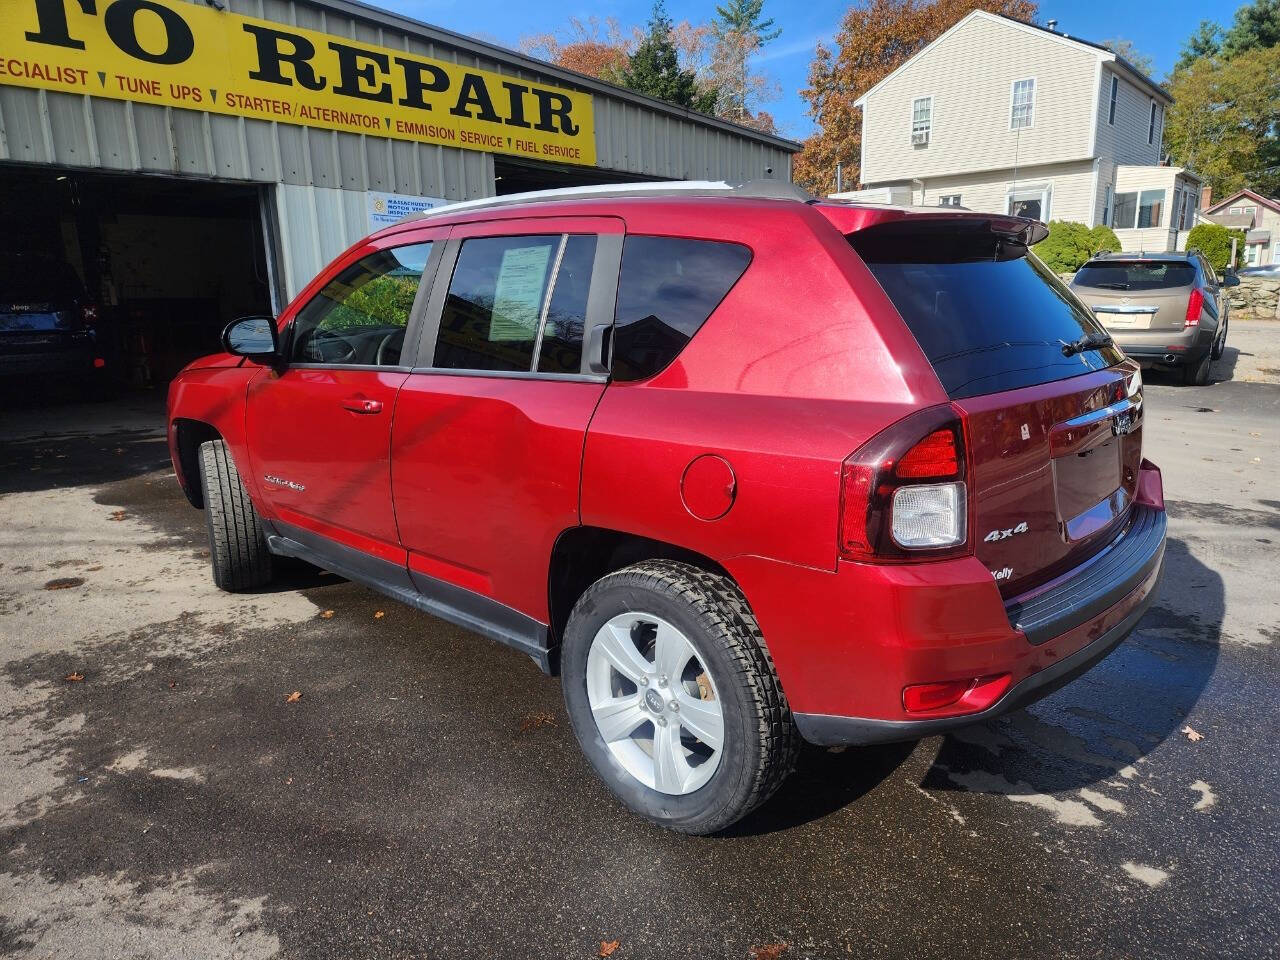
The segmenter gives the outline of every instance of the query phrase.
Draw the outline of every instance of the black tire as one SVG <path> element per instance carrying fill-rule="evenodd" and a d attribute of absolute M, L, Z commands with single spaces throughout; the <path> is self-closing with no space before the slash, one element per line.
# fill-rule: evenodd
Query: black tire
<path fill-rule="evenodd" d="M 261 522 L 249 498 L 224 441 L 214 440 L 203 443 L 199 449 L 200 472 L 213 578 L 219 588 L 231 592 L 255 589 L 270 582 L 273 571 L 272 559 Z"/>
<path fill-rule="evenodd" d="M 774 793 L 793 768 L 800 739 L 757 622 L 737 586 L 728 578 L 684 563 L 658 560 L 642 562 L 601 578 L 581 596 L 570 615 L 562 648 L 563 687 L 568 715 L 583 750 L 600 777 L 631 810 L 661 826 L 688 834 L 708 834 L 723 830 L 760 805 Z M 627 771 L 605 745 L 592 713 L 587 690 L 587 661 L 593 640 L 601 627 L 616 615 L 630 612 L 649 613 L 666 621 L 684 633 L 715 680 L 724 723 L 724 740 L 717 769 L 704 785 L 690 793 L 674 795 L 653 790 Z"/>
<path fill-rule="evenodd" d="M 1225 346 L 1228 329 L 1228 321 L 1224 319 L 1223 324 L 1223 328 L 1212 349 L 1212 359 L 1217 360 L 1221 358 L 1225 351 Z"/>
<path fill-rule="evenodd" d="M 1194 365 L 1188 364 L 1183 370 L 1184 384 L 1192 386 L 1203 386 L 1208 383 L 1212 359 L 1212 349 L 1205 351 L 1202 357 Z"/>

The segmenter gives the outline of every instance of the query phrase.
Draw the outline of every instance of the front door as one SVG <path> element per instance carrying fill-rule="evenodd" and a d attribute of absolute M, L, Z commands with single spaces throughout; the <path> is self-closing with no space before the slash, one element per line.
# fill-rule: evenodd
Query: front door
<path fill-rule="evenodd" d="M 249 450 L 268 514 L 282 532 L 316 550 L 352 556 L 351 549 L 404 569 L 404 551 L 400 546 L 392 503 L 389 450 L 396 396 L 411 367 L 419 329 L 420 299 L 436 266 L 446 227 L 370 242 L 350 251 L 315 282 L 288 324 L 284 339 L 288 362 L 283 372 L 264 370 L 249 386 L 246 426 Z"/>
<path fill-rule="evenodd" d="M 422 340 L 421 367 L 409 376 L 399 394 L 392 440 L 392 475 L 400 531 L 414 583 L 426 594 L 449 592 L 440 582 L 481 594 L 538 622 L 547 623 L 547 566 L 557 535 L 579 523 L 579 481 L 585 432 L 607 382 L 600 354 L 601 334 L 611 326 L 623 229 L 621 221 L 609 218 L 551 218 L 455 226 L 435 284 Z"/>

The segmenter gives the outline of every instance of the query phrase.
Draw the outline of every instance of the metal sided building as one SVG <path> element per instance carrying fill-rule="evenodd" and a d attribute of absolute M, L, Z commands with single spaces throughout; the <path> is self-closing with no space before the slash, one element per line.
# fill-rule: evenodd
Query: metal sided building
<path fill-rule="evenodd" d="M 447 202 L 543 188 L 653 179 L 789 180 L 796 143 L 667 104 L 490 44 L 349 0 L 3 0 L 0 4 L 0 253 L 18 271 L 25 256 L 64 261 L 99 303 L 125 380 L 160 382 L 191 357 L 216 347 L 218 329 L 237 314 L 278 312 L 335 255 L 362 236 L 409 213 Z"/>

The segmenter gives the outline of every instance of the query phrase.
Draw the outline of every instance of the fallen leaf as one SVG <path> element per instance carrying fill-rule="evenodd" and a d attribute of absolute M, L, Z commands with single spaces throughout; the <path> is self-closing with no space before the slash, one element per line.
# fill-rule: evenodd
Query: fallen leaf
<path fill-rule="evenodd" d="M 108 518 L 113 521 L 123 521 L 126 517 L 128 513 L 123 509 L 112 512 Z"/>
<path fill-rule="evenodd" d="M 334 615 L 334 610 L 324 610 L 319 616 L 324 619 L 331 619 Z"/>
<path fill-rule="evenodd" d="M 610 957 L 620 946 L 620 941 L 614 940 L 612 941 L 601 941 L 598 956 L 602 958 Z"/>
<path fill-rule="evenodd" d="M 385 617 L 385 612 L 381 610 L 374 612 L 374 619 L 381 619 Z"/>
<path fill-rule="evenodd" d="M 103 566 L 99 564 L 87 568 L 85 572 L 97 572 L 102 570 Z"/>
<path fill-rule="evenodd" d="M 77 672 L 73 672 L 68 674 L 64 677 L 64 681 L 69 682 L 82 682 L 84 678 L 83 674 Z"/>
<path fill-rule="evenodd" d="M 539 727 L 555 725 L 555 719 L 554 715 L 546 712 L 539 712 L 528 715 L 524 718 L 520 725 L 520 732 L 524 733 Z"/>
<path fill-rule="evenodd" d="M 295 691 L 286 697 L 286 703 L 294 703 L 298 701 L 302 698 L 302 693 L 299 691 Z"/>
<path fill-rule="evenodd" d="M 84 584 L 85 580 L 79 577 L 70 577 L 68 578 L 59 578 L 51 580 L 45 583 L 43 589 L 49 591 L 63 590 L 80 586 Z"/>
<path fill-rule="evenodd" d="M 1184 734 L 1190 741 L 1195 742 L 1201 741 L 1203 739 L 1203 735 L 1187 724 L 1180 732 Z"/>
<path fill-rule="evenodd" d="M 752 947 L 750 953 L 752 960 L 776 960 L 789 950 L 789 944 L 785 942 L 778 942 L 780 943 L 769 944 Z"/>

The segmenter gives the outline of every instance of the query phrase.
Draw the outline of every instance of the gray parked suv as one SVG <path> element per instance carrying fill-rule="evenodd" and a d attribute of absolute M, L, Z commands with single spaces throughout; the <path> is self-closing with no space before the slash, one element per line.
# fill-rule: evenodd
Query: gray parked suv
<path fill-rule="evenodd" d="M 1240 282 L 1230 271 L 1220 278 L 1199 251 L 1186 252 L 1122 254 L 1099 254 L 1086 263 L 1072 279 L 1071 289 L 1089 307 L 1123 351 L 1144 366 L 1179 368 L 1187 384 L 1201 385 L 1207 382 L 1212 361 L 1222 355 L 1227 335 L 1228 305 L 1224 289 Z"/>

